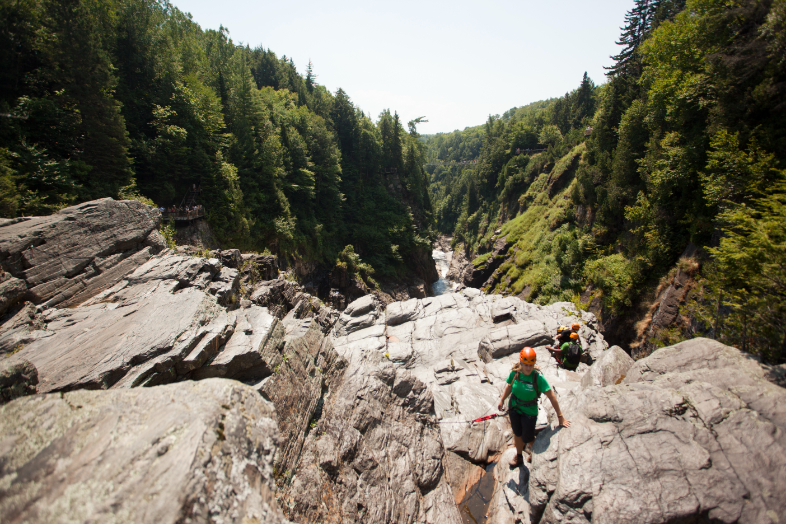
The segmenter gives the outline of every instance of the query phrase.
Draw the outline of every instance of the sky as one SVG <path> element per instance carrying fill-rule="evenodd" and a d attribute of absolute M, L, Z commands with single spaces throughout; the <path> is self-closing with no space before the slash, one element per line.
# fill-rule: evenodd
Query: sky
<path fill-rule="evenodd" d="M 633 0 L 579 0 L 448 2 L 430 0 L 385 2 L 347 0 L 282 2 L 239 0 L 171 0 L 181 10 L 192 14 L 194 21 L 205 29 L 227 28 L 235 44 L 260 46 L 293 59 L 298 71 L 304 75 L 310 59 L 318 82 L 334 93 L 339 87 L 345 90 L 355 105 L 376 120 L 384 109 L 398 112 L 403 123 L 424 115 L 429 122 L 418 125 L 420 134 L 447 132 L 484 123 L 490 115 L 501 114 L 514 107 L 562 95 L 578 87 L 585 71 L 597 85 L 605 82 L 604 68 L 621 48 L 616 45 L 626 12 L 633 7 Z"/>

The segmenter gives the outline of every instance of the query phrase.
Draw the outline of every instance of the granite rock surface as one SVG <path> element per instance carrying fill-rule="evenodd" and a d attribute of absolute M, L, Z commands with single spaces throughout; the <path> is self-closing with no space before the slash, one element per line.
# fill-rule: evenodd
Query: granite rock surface
<path fill-rule="evenodd" d="M 701 338 L 659 350 L 636 363 L 619 347 L 608 348 L 595 317 L 564 302 L 539 307 L 514 297 L 488 296 L 473 288 L 439 296 L 389 303 L 371 295 L 362 296 L 338 313 L 279 275 L 275 260 L 259 255 L 249 257 L 234 250 L 214 251 L 215 258 L 194 257 L 164 249 L 156 234 L 157 214 L 138 203 L 105 200 L 79 205 L 52 216 L 0 222 L 0 307 L 11 308 L 0 328 L 0 351 L 7 354 L 0 369 L 0 390 L 6 403 L 0 419 L 0 514 L 19 520 L 107 521 L 111 510 L 131 521 L 281 522 L 285 517 L 299 523 L 459 523 L 457 504 L 489 463 L 497 462 L 489 517 L 492 522 L 660 522 L 664 521 L 775 522 L 786 510 L 781 487 L 786 482 L 784 393 L 781 368 L 767 368 L 736 350 Z M 472 420 L 494 413 L 519 349 L 534 346 L 540 368 L 573 425 L 559 430 L 550 403 L 541 396 L 533 465 L 509 470 L 512 437 L 506 416 L 474 424 Z M 586 359 L 575 372 L 561 369 L 547 351 L 558 326 L 577 322 Z M 74 239 L 84 239 L 91 226 L 98 229 L 94 246 L 76 245 Z M 91 503 L 71 504 L 94 492 Z"/>
<path fill-rule="evenodd" d="M 347 362 L 342 378 L 327 389 L 322 410 L 304 441 L 300 460 L 283 487 L 282 505 L 288 517 L 299 522 L 462 522 L 456 505 L 488 460 L 494 460 L 510 446 L 511 436 L 506 417 L 471 426 L 468 421 L 494 412 L 518 349 L 528 342 L 541 343 L 537 350 L 542 370 L 559 395 L 579 386 L 580 374 L 559 369 L 542 346 L 551 342 L 557 326 L 582 317 L 582 335 L 603 346 L 602 336 L 591 337 L 594 316 L 576 312 L 571 303 L 541 307 L 468 289 L 464 292 L 392 303 L 383 308 L 374 296 L 363 297 L 348 305 L 329 335 L 336 352 Z M 507 349 L 483 361 L 484 341 L 503 331 Z M 544 413 L 540 425 L 548 424 Z"/>
<path fill-rule="evenodd" d="M 137 522 L 154 524 L 192 522 L 257 523 L 288 523 L 277 506 L 273 481 L 273 457 L 276 451 L 278 433 L 273 406 L 249 387 L 233 381 L 214 379 L 159 387 L 100 391 L 81 390 L 68 393 L 30 396 L 18 399 L 0 408 L 0 511 L 4 522 Z"/>
<path fill-rule="evenodd" d="M 631 366 L 620 384 L 585 388 L 566 398 L 563 409 L 573 424 L 570 428 L 544 430 L 536 441 L 528 494 L 533 522 L 683 522 L 696 521 L 756 523 L 778 522 L 786 512 L 786 497 L 782 488 L 786 479 L 786 390 L 768 381 L 764 368 L 754 359 L 738 350 L 708 339 L 694 339 L 659 350 Z"/>
<path fill-rule="evenodd" d="M 0 220 L 0 267 L 14 278 L 22 281 L 25 287 L 24 298 L 38 304 L 53 306 L 60 304 L 73 305 L 112 285 L 143 262 L 164 249 L 166 244 L 157 229 L 161 217 L 157 210 L 137 201 L 115 201 L 111 197 L 66 208 L 50 216 Z M 12 281 L 18 288 L 19 282 Z"/>

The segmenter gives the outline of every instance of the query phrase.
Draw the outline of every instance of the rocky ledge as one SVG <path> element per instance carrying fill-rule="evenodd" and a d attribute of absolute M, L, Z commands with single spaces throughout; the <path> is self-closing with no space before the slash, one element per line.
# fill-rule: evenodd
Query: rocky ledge
<path fill-rule="evenodd" d="M 0 510 L 6 522 L 133 522 L 158 523 L 196 522 L 288 523 L 278 508 L 271 485 L 278 433 L 273 406 L 251 388 L 232 381 L 215 379 L 160 387 L 103 391 L 77 391 L 61 395 L 39 395 L 19 399 L 0 408 Z"/>
<path fill-rule="evenodd" d="M 128 521 L 199 522 L 398 523 L 460 523 L 459 505 L 488 464 L 496 462 L 494 492 L 488 511 L 491 522 L 776 522 L 784 512 L 784 389 L 767 381 L 776 374 L 734 349 L 701 338 L 663 349 L 636 363 L 622 350 L 605 343 L 594 316 L 564 302 L 540 307 L 511 297 L 487 296 L 475 289 L 428 298 L 386 303 L 368 294 L 337 312 L 277 275 L 274 260 L 228 250 L 205 259 L 165 249 L 156 239 L 156 216 L 139 204 L 106 200 L 63 210 L 62 216 L 0 223 L 3 268 L 19 292 L 0 328 L 0 378 L 0 490 L 0 511 L 13 522 L 110 520 L 114 514 Z M 558 430 L 550 404 L 542 398 L 533 464 L 512 471 L 507 467 L 512 437 L 505 417 L 474 424 L 469 421 L 494 413 L 510 369 L 522 347 L 535 346 L 540 367 L 574 425 Z M 545 348 L 558 325 L 577 321 L 587 358 L 575 372 L 560 370 Z M 113 225 L 99 225 L 126 212 L 140 216 Z M 58 266 L 56 248 L 70 254 Z M 96 242 L 87 242 L 91 229 L 99 231 Z M 64 237 L 77 234 L 80 246 Z"/>
<path fill-rule="evenodd" d="M 630 366 L 620 384 L 577 390 L 565 400 L 565 410 L 575 424 L 568 429 L 544 431 L 538 438 L 529 486 L 529 498 L 534 522 L 687 522 L 691 521 L 757 523 L 777 523 L 786 513 L 786 496 L 782 488 L 786 479 L 786 390 L 769 382 L 759 362 L 735 349 L 707 339 L 695 339 L 659 350 Z"/>

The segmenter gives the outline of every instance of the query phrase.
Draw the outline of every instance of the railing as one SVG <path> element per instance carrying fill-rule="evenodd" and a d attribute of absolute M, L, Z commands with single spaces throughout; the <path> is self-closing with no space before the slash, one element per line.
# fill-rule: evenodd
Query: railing
<path fill-rule="evenodd" d="M 164 211 L 162 214 L 163 220 L 188 221 L 197 219 L 205 217 L 205 212 L 204 208 L 194 210 L 186 211 Z"/>

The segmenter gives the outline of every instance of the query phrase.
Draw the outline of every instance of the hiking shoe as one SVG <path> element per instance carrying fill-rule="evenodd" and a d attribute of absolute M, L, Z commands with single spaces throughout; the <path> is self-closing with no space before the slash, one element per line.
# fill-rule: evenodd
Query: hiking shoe
<path fill-rule="evenodd" d="M 511 468 L 520 467 L 523 463 L 523 456 L 520 454 L 516 454 L 509 464 Z"/>

